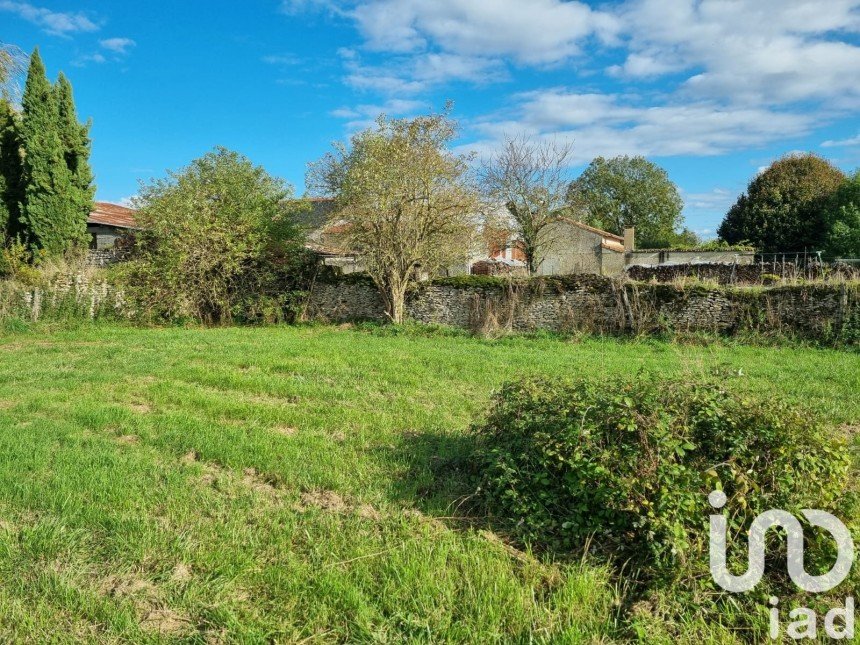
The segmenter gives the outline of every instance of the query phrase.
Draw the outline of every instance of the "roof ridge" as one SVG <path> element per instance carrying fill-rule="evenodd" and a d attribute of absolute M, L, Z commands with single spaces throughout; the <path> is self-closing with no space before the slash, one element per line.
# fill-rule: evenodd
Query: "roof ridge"
<path fill-rule="evenodd" d="M 563 216 L 558 219 L 563 220 L 586 230 L 599 234 L 603 236 L 612 238 L 620 242 L 624 242 L 623 236 L 617 235 L 590 225 L 586 224 L 580 220 L 576 220 L 569 217 Z"/>

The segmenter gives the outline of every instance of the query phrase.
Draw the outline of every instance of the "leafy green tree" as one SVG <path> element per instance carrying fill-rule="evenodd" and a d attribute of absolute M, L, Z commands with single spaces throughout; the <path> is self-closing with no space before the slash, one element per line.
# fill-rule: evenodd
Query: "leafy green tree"
<path fill-rule="evenodd" d="M 619 235 L 628 227 L 635 227 L 638 247 L 671 247 L 677 236 L 676 231 L 683 223 L 682 211 L 683 203 L 676 185 L 670 180 L 665 170 L 641 156 L 621 156 L 608 159 L 601 157 L 595 158 L 578 179 L 571 184 L 568 193 L 568 200 L 572 208 L 582 212 L 586 223 Z"/>
<path fill-rule="evenodd" d="M 381 115 L 376 126 L 353 135 L 350 146 L 342 144 L 310 168 L 307 183 L 312 189 L 335 197 L 338 207 L 334 217 L 342 222 L 346 246 L 356 254 L 381 293 L 391 320 L 397 324 L 403 321 L 406 294 L 421 272 L 430 274 L 467 257 L 475 227 L 473 221 L 478 205 L 477 192 L 470 180 L 469 158 L 451 153 L 447 148 L 456 135 L 456 124 L 446 113 L 410 119 L 390 119 Z"/>
<path fill-rule="evenodd" d="M 13 237 L 19 232 L 20 205 L 24 198 L 23 191 L 22 162 L 19 118 L 9 101 L 5 99 L 0 99 L 0 244 L 3 236 Z"/>
<path fill-rule="evenodd" d="M 844 174 L 825 159 L 811 153 L 802 155 L 789 155 L 778 160 L 749 183 L 746 193 L 742 194 L 731 208 L 718 229 L 719 237 L 730 244 L 748 243 L 765 252 L 814 250 L 821 245 L 826 230 L 825 213 L 828 203 L 845 178 Z"/>
<path fill-rule="evenodd" d="M 32 55 L 22 100 L 23 114 L 21 126 L 21 135 L 24 153 L 23 172 L 25 186 L 21 222 L 26 236 L 32 247 L 44 250 L 50 254 L 62 253 L 71 247 L 86 242 L 86 217 L 77 206 L 73 198 L 73 178 L 66 161 L 59 125 L 59 110 L 37 48 Z"/>
<path fill-rule="evenodd" d="M 287 290 L 279 278 L 289 274 L 302 250 L 302 237 L 289 211 L 293 189 L 238 153 L 222 148 L 216 148 L 187 167 L 142 187 L 135 202 L 139 227 L 136 243 L 136 257 L 127 268 L 126 282 L 131 296 L 141 309 L 141 317 L 174 319 L 189 318 L 208 323 L 225 323 L 235 319 L 282 319 Z"/>
<path fill-rule="evenodd" d="M 64 74 L 60 73 L 58 80 L 53 90 L 58 112 L 58 127 L 64 150 L 64 157 L 71 176 L 72 186 L 69 197 L 74 209 L 84 221 L 92 211 L 95 192 L 94 179 L 89 162 L 91 143 L 89 136 L 90 124 L 79 124 L 73 97 L 72 86 Z"/>
<path fill-rule="evenodd" d="M 832 258 L 860 258 L 860 170 L 857 170 L 851 177 L 847 178 L 837 190 L 827 207 L 825 218 L 827 225 L 827 234 L 825 238 L 824 248 L 826 256 Z"/>

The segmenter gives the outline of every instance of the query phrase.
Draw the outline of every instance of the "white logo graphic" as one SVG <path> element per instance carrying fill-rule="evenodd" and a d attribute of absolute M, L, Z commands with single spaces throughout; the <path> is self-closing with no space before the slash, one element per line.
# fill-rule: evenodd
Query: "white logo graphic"
<path fill-rule="evenodd" d="M 741 593 L 753 589 L 761 580 L 765 567 L 765 537 L 768 529 L 779 526 L 787 533 L 787 569 L 792 581 L 803 590 L 812 593 L 826 592 L 840 584 L 850 573 L 854 557 L 854 545 L 849 531 L 841 521 L 831 514 L 821 510 L 803 509 L 802 514 L 811 525 L 823 528 L 834 538 L 837 546 L 837 559 L 833 567 L 825 574 L 814 576 L 807 573 L 804 566 L 804 539 L 802 526 L 796 517 L 783 510 L 771 509 L 757 516 L 753 521 L 748 534 L 748 570 L 742 575 L 732 575 L 727 568 L 727 520 L 723 515 L 711 514 L 710 519 L 710 569 L 715 582 L 728 592 Z M 824 620 L 824 631 L 830 638 L 842 640 L 854 638 L 854 598 L 848 597 L 843 604 L 828 611 Z M 787 625 L 786 635 L 795 640 L 816 638 L 818 634 L 818 621 L 815 611 L 804 606 L 790 610 L 789 616 L 794 621 Z M 775 640 L 780 637 L 781 629 L 777 597 L 771 597 L 769 637 Z M 722 509 L 728 500 L 723 491 L 712 491 L 708 498 L 712 507 Z M 837 621 L 841 621 L 842 627 L 837 626 Z"/>
<path fill-rule="evenodd" d="M 781 509 L 771 509 L 757 516 L 750 527 L 748 549 L 748 570 L 742 575 L 736 576 L 729 573 L 726 564 L 727 540 L 727 519 L 722 515 L 710 515 L 710 569 L 715 582 L 725 590 L 736 593 L 746 592 L 754 588 L 762 578 L 765 567 L 765 537 L 768 529 L 779 525 L 787 532 L 787 568 L 792 581 L 803 590 L 813 593 L 819 593 L 831 590 L 843 581 L 849 573 L 854 560 L 854 547 L 850 532 L 840 520 L 831 514 L 821 510 L 803 509 L 802 513 L 809 523 L 827 530 L 837 543 L 837 561 L 828 573 L 817 576 L 807 574 L 804 567 L 804 540 L 802 525 L 793 515 Z M 726 503 L 726 495 L 721 491 L 713 491 L 709 496 L 710 505 L 720 510 Z"/>

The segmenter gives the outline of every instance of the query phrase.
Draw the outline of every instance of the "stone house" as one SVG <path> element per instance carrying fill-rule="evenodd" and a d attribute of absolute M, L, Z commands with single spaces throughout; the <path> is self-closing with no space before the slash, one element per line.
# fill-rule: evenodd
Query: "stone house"
<path fill-rule="evenodd" d="M 306 236 L 306 242 L 305 247 L 318 255 L 324 265 L 339 268 L 342 273 L 346 274 L 359 272 L 363 270 L 354 253 L 347 248 L 344 239 L 345 223 L 341 221 L 332 221 L 336 202 L 330 198 L 306 198 L 310 208 L 298 212 L 295 216 L 297 223 L 303 230 Z"/>
<path fill-rule="evenodd" d="M 129 236 L 136 229 L 135 212 L 132 208 L 106 202 L 95 202 L 95 207 L 87 219 L 87 232 L 91 235 L 90 249 L 94 251 L 105 251 L 112 250 L 119 241 Z"/>
<path fill-rule="evenodd" d="M 625 252 L 633 249 L 633 229 L 626 230 L 627 238 L 596 228 L 570 218 L 561 217 L 544 229 L 545 242 L 542 261 L 537 270 L 537 275 L 551 275 L 590 274 L 608 276 L 620 275 L 625 269 Z"/>
<path fill-rule="evenodd" d="M 570 218 L 561 217 L 545 229 L 544 257 L 537 271 L 537 275 L 563 275 L 581 273 L 609 276 L 621 274 L 625 266 L 625 250 L 633 249 L 633 230 L 629 228 L 626 248 L 624 237 L 601 230 Z M 327 198 L 310 198 L 310 209 L 298 214 L 297 219 L 307 234 L 306 247 L 318 254 L 325 265 L 339 267 L 344 274 L 362 271 L 359 261 L 343 242 L 344 223 L 334 218 L 334 201 Z M 446 272 L 449 276 L 475 273 L 525 273 L 525 256 L 517 239 L 505 232 L 489 234 L 485 230 L 485 235 L 478 236 L 470 258 L 465 264 L 449 267 Z"/>

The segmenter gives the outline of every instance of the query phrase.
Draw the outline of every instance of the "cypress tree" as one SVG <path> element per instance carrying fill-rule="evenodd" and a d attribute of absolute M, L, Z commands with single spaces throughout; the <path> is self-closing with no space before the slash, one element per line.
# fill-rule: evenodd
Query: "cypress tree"
<path fill-rule="evenodd" d="M 71 175 L 72 189 L 70 196 L 74 209 L 84 223 L 92 211 L 95 188 L 93 184 L 93 175 L 89 162 L 91 143 L 89 136 L 90 124 L 82 124 L 78 122 L 72 87 L 65 75 L 61 73 L 54 88 L 54 99 L 57 106 L 59 119 L 58 124 L 67 167 Z"/>
<path fill-rule="evenodd" d="M 25 187 L 21 221 L 23 230 L 32 248 L 43 250 L 50 254 L 61 253 L 76 244 L 86 241 L 86 217 L 82 218 L 80 211 L 73 198 L 73 181 L 65 157 L 59 126 L 59 110 L 37 47 L 32 54 L 22 101 L 23 113 L 21 132 L 24 152 L 23 173 Z"/>
<path fill-rule="evenodd" d="M 8 100 L 0 98 L 0 244 L 3 237 L 13 237 L 19 233 L 20 206 L 24 198 L 23 188 L 21 146 L 19 117 Z"/>

